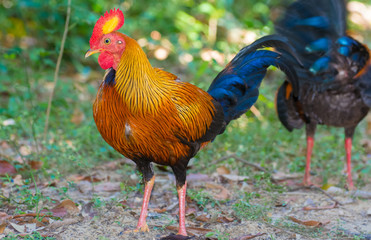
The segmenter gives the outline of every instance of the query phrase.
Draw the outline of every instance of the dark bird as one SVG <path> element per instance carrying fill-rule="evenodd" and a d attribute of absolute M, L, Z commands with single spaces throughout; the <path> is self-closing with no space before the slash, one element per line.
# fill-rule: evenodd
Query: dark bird
<path fill-rule="evenodd" d="M 137 226 L 134 232 L 149 230 L 146 221 L 148 204 L 155 177 L 151 163 L 170 166 L 175 174 L 177 191 L 179 198 L 179 235 L 187 236 L 185 224 L 186 168 L 189 161 L 202 148 L 223 132 L 230 121 L 245 113 L 257 100 L 259 93 L 258 89 L 267 69 L 271 65 L 277 66 L 285 73 L 297 92 L 296 73 L 286 63 L 279 50 L 286 52 L 294 52 L 286 43 L 284 38 L 276 36 L 267 36 L 242 49 L 214 80 L 207 92 L 189 83 L 181 81 L 177 76 L 163 70 L 152 67 L 146 55 L 136 41 L 128 36 L 117 31 L 124 25 L 124 15 L 118 8 L 104 14 L 96 23 L 90 41 L 90 48 L 84 57 L 99 53 L 98 63 L 102 68 L 107 70 L 99 89 L 93 108 L 94 119 L 99 132 L 106 142 L 121 154 L 135 162 L 138 169 L 142 174 L 145 187 L 142 208 Z M 266 47 L 275 47 L 277 51 L 258 50 Z"/>
<path fill-rule="evenodd" d="M 297 99 L 291 92 L 292 87 L 290 82 L 285 81 L 279 88 L 276 97 L 276 104 L 278 116 L 282 124 L 290 131 L 301 128 L 305 124 L 306 128 L 307 146 L 306 166 L 304 178 L 304 185 L 311 185 L 310 176 L 310 165 L 315 131 L 318 124 L 345 128 L 345 147 L 347 163 L 347 184 L 349 189 L 354 189 L 351 173 L 351 156 L 352 140 L 355 129 L 359 123 L 367 114 L 371 106 L 371 70 L 370 53 L 367 47 L 347 34 L 346 17 L 346 6 L 344 0 L 298 0 L 288 7 L 283 17 L 275 25 L 277 33 L 286 37 L 295 50 L 304 66 L 304 68 L 293 62 L 292 65 L 295 69 L 299 78 L 299 94 Z"/>

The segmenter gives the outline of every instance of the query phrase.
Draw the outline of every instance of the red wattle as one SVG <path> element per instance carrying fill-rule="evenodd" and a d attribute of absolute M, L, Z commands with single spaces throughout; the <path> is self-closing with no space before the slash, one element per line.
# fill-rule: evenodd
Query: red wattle
<path fill-rule="evenodd" d="M 108 69 L 112 67 L 113 67 L 114 59 L 112 55 L 106 52 L 102 52 L 102 54 L 101 52 L 98 58 L 98 62 L 102 69 Z"/>

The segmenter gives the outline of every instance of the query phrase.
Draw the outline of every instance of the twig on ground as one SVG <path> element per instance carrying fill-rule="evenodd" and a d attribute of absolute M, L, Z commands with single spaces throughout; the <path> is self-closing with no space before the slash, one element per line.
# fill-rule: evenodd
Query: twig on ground
<path fill-rule="evenodd" d="M 239 157 L 235 155 L 234 158 L 239 161 L 244 163 L 245 164 L 254 168 L 258 170 L 266 173 L 271 173 L 265 168 L 260 166 L 260 165 L 249 162 L 246 160 Z"/>
<path fill-rule="evenodd" d="M 271 173 L 268 170 L 263 167 L 260 166 L 260 165 L 249 162 L 246 160 L 239 157 L 235 154 L 232 154 L 225 156 L 218 159 L 213 162 L 212 165 L 218 164 L 219 163 L 227 159 L 232 158 L 233 158 L 239 161 L 244 163 L 249 166 L 250 166 L 260 171 L 262 171 L 266 173 Z"/>
<path fill-rule="evenodd" d="M 25 214 L 21 214 L 13 216 L 10 218 L 12 219 L 24 217 L 38 217 L 36 216 L 43 217 L 53 217 L 53 215 L 51 215 L 40 213 L 39 214 L 35 213 L 27 213 Z"/>
<path fill-rule="evenodd" d="M 71 218 L 65 219 L 61 221 L 56 221 L 50 224 L 47 228 L 50 229 L 56 229 L 60 227 L 74 224 L 82 221 L 82 218 L 80 217 L 76 217 L 78 218 Z"/>
<path fill-rule="evenodd" d="M 319 191 L 325 195 L 333 201 L 339 205 L 343 205 L 342 203 L 337 200 L 332 196 L 324 190 L 316 186 L 313 185 L 308 188 L 310 189 L 314 189 L 318 191 Z"/>
<path fill-rule="evenodd" d="M 215 165 L 227 159 L 232 158 L 245 164 L 256 169 L 265 173 L 266 173 L 270 174 L 271 172 L 265 168 L 257 164 L 253 163 L 250 162 L 244 159 L 239 157 L 235 154 L 232 154 L 225 156 L 218 159 L 213 162 L 212 161 L 212 165 Z M 272 183 L 277 184 L 279 183 L 271 176 L 270 177 Z"/>
<path fill-rule="evenodd" d="M 231 155 L 227 155 L 220 158 L 212 162 L 210 165 L 215 165 L 220 163 L 221 162 L 230 158 L 234 158 L 232 157 L 236 155 L 234 154 L 229 154 Z"/>
<path fill-rule="evenodd" d="M 68 0 L 67 11 L 65 26 L 63 35 L 61 43 L 60 50 L 58 58 L 54 75 L 54 84 L 51 92 L 49 98 L 48 104 L 44 129 L 44 134 L 43 138 L 45 142 L 47 138 L 48 127 L 50 114 L 52 102 L 58 78 L 59 71 L 61 62 L 63 55 L 64 47 L 67 36 L 69 23 L 71 10 L 71 0 Z"/>
<path fill-rule="evenodd" d="M 306 206 L 302 209 L 306 211 L 317 210 L 324 210 L 333 209 L 338 207 L 338 203 L 336 202 L 332 205 L 328 206 L 316 207 Z"/>

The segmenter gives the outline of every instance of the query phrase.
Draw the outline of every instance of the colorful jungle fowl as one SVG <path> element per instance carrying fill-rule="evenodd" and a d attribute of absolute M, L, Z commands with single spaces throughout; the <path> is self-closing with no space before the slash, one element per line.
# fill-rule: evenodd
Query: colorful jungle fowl
<path fill-rule="evenodd" d="M 124 14 L 118 9 L 113 9 L 100 18 L 95 25 L 90 41 L 90 48 L 84 57 L 99 53 L 98 63 L 102 68 L 107 70 L 99 89 L 93 108 L 95 122 L 99 132 L 106 142 L 112 146 L 115 150 L 136 163 L 138 170 L 142 173 L 145 186 L 142 208 L 137 226 L 134 232 L 149 230 L 146 221 L 148 204 L 155 178 L 151 163 L 170 166 L 175 174 L 177 191 L 179 198 L 179 228 L 178 235 L 187 236 L 185 223 L 186 168 L 189 161 L 201 149 L 213 140 L 217 135 L 222 134 L 229 122 L 245 113 L 257 100 L 259 93 L 258 89 L 267 69 L 271 65 L 276 66 L 286 73 L 288 80 L 294 87 L 294 94 L 297 90 L 296 74 L 279 51 L 285 52 L 287 57 L 294 58 L 291 54 L 292 50 L 287 44 L 284 38 L 276 36 L 267 36 L 242 49 L 217 76 L 212 83 L 207 92 L 189 83 L 181 81 L 177 76 L 163 70 L 152 67 L 146 55 L 136 41 L 128 36 L 117 31 L 124 25 Z M 275 47 L 276 51 L 264 50 L 258 50 L 265 47 Z"/>

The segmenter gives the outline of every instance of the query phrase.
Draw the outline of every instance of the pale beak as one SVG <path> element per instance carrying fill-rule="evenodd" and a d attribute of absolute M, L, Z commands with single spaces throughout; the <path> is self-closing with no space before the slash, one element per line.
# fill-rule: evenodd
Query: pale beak
<path fill-rule="evenodd" d="M 86 58 L 96 53 L 102 52 L 101 51 L 101 49 L 95 50 L 90 49 L 86 52 L 85 57 Z"/>

